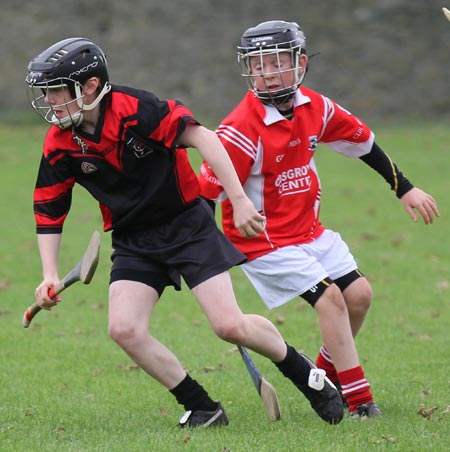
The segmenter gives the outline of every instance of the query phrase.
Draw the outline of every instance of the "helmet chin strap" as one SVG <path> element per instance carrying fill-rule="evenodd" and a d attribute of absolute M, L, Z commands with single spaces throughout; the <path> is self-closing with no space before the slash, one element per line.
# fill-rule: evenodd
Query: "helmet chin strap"
<path fill-rule="evenodd" d="M 99 94 L 94 101 L 90 104 L 84 104 L 83 100 L 84 96 L 81 91 L 81 88 L 79 84 L 75 84 L 75 91 L 76 95 L 77 103 L 81 111 L 82 110 L 89 111 L 94 109 L 100 102 L 105 95 L 111 90 L 111 84 L 108 82 L 106 82 L 103 88 Z"/>
<path fill-rule="evenodd" d="M 75 83 L 75 87 L 76 101 L 78 106 L 80 110 L 59 120 L 54 114 L 49 122 L 57 126 L 61 129 L 64 130 L 72 126 L 77 127 L 83 122 L 83 111 L 88 111 L 92 110 L 99 104 L 102 99 L 111 89 L 111 85 L 108 81 L 94 101 L 90 104 L 84 104 L 83 100 L 84 96 L 81 90 L 81 85 Z"/>

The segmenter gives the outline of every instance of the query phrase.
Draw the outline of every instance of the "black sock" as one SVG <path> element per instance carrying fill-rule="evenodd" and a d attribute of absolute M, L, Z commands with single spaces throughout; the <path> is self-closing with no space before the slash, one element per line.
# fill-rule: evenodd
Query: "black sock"
<path fill-rule="evenodd" d="M 306 361 L 298 354 L 295 348 L 287 344 L 287 354 L 283 361 L 276 363 L 275 361 L 274 363 L 282 373 L 286 377 L 290 379 L 294 384 L 304 386 L 308 384 L 308 382 L 310 371 L 310 367 Z"/>
<path fill-rule="evenodd" d="M 197 381 L 193 379 L 187 374 L 184 380 L 183 380 L 174 388 L 170 391 L 175 397 L 178 403 L 184 406 L 186 411 L 190 410 L 195 411 L 199 410 L 202 411 L 214 411 L 217 407 L 217 402 L 215 402 L 211 399 L 206 391 Z"/>

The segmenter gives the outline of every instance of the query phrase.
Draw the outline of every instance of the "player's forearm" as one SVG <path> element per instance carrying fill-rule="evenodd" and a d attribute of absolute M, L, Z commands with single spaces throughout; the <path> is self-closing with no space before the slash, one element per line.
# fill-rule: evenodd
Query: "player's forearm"
<path fill-rule="evenodd" d="M 400 198 L 415 186 L 408 180 L 384 151 L 375 143 L 374 143 L 370 152 L 359 158 L 377 172 L 387 181 L 398 198 Z"/>
<path fill-rule="evenodd" d="M 41 260 L 43 275 L 44 279 L 48 278 L 53 279 L 58 277 L 58 258 L 61 239 L 61 234 L 38 234 L 37 236 L 38 244 Z"/>
<path fill-rule="evenodd" d="M 231 160 L 216 134 L 210 130 L 200 126 L 194 126 L 184 132 L 182 138 L 189 141 L 189 145 L 196 148 L 203 158 L 211 168 L 223 187 L 231 203 L 233 204 L 247 198 L 238 177 Z"/>
<path fill-rule="evenodd" d="M 232 204 L 241 200 L 247 198 L 230 158 L 226 152 L 219 148 L 217 152 L 213 153 L 209 159 L 203 156 L 219 180 L 228 198 Z"/>

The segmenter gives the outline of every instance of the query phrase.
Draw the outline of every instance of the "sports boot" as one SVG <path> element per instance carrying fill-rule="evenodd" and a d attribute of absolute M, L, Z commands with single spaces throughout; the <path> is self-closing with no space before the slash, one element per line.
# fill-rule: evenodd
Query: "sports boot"
<path fill-rule="evenodd" d="M 220 402 L 217 402 L 217 409 L 213 411 L 193 411 L 189 410 L 184 413 L 179 422 L 179 426 L 183 428 L 188 427 L 208 427 L 213 426 L 228 425 L 229 421 L 227 416 Z"/>
<path fill-rule="evenodd" d="M 326 377 L 325 372 L 321 369 L 317 369 L 312 360 L 302 353 L 298 354 L 306 361 L 310 368 L 310 377 L 308 385 L 296 385 L 309 401 L 312 407 L 322 419 L 331 424 L 336 424 L 340 422 L 344 415 L 344 409 L 342 399 L 340 393 L 331 381 Z"/>
<path fill-rule="evenodd" d="M 368 403 L 358 406 L 356 410 L 349 413 L 351 417 L 358 417 L 362 419 L 370 418 L 374 417 L 378 417 L 382 416 L 382 413 L 375 402 L 368 402 Z"/>

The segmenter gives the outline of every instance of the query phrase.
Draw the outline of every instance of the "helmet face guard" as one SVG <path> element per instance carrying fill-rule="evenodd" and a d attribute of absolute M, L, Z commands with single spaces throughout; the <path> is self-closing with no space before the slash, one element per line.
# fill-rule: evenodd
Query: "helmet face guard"
<path fill-rule="evenodd" d="M 278 107 L 290 101 L 295 95 L 297 88 L 302 82 L 307 68 L 302 66 L 301 54 L 306 54 L 305 37 L 298 24 L 281 21 L 269 21 L 249 29 L 245 32 L 238 47 L 238 57 L 242 70 L 241 74 L 246 81 L 248 88 L 264 103 Z M 271 55 L 275 58 L 277 71 L 266 73 L 264 59 Z M 271 76 L 275 76 L 283 82 L 283 86 L 275 90 L 270 90 L 267 84 L 267 79 Z M 282 53 L 289 55 L 291 64 L 289 68 L 284 68 L 279 59 Z M 266 89 L 256 88 L 256 79 L 263 79 Z M 285 76 L 292 73 L 292 81 L 288 83 L 283 81 L 289 78 Z M 251 68 L 256 65 L 260 68 L 255 73 Z"/>
<path fill-rule="evenodd" d="M 106 58 L 102 50 L 95 43 L 83 38 L 69 38 L 55 44 L 34 58 L 28 65 L 28 74 L 25 81 L 27 86 L 28 98 L 33 109 L 47 122 L 63 129 L 81 124 L 83 120 L 82 112 L 96 107 L 104 96 L 111 88 L 109 80 Z M 98 77 L 102 87 L 94 101 L 90 104 L 84 104 L 83 84 L 92 77 Z M 57 105 L 52 105 L 48 102 L 47 94 L 51 90 L 65 90 L 64 102 Z M 61 112 L 67 112 L 67 116 L 61 117 Z M 60 117 L 56 114 L 57 110 Z"/>
<path fill-rule="evenodd" d="M 62 129 L 80 125 L 83 119 L 82 112 L 84 108 L 84 97 L 81 93 L 82 87 L 79 83 L 72 80 L 63 78 L 35 83 L 29 83 L 27 77 L 27 91 L 28 99 L 32 107 L 40 117 L 50 124 L 55 125 Z M 63 90 L 66 89 L 63 103 L 53 105 L 47 102 L 47 94 L 52 90 Z M 66 112 L 66 116 L 59 118 L 56 111 Z M 72 92 L 78 92 L 73 97 Z M 76 105 L 76 111 L 71 105 Z"/>

